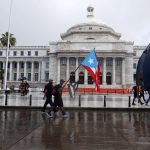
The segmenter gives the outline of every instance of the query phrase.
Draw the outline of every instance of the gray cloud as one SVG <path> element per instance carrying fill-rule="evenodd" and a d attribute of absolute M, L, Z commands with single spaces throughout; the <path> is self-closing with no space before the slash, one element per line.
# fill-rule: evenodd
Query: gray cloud
<path fill-rule="evenodd" d="M 96 18 L 101 20 L 111 27 L 116 31 L 122 33 L 122 39 L 129 41 L 134 41 L 136 45 L 148 45 L 150 38 L 150 29 L 149 31 L 150 23 L 150 10 L 149 8 L 150 4 L 150 0 L 13 0 L 11 16 L 10 32 L 14 34 L 17 40 L 17 45 L 48 45 L 50 41 L 55 41 L 60 40 L 60 33 L 64 32 L 73 25 L 82 22 L 86 17 L 87 11 L 86 13 L 86 8 L 91 4 L 95 9 L 94 13 Z M 0 18 L 0 34 L 8 31 L 9 8 L 10 4 L 10 0 L 0 0 L 0 11 L 1 9 Z"/>

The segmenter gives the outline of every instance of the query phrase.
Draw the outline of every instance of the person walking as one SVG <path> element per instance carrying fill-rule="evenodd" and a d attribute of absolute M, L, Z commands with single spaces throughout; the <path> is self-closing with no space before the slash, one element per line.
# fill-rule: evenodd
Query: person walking
<path fill-rule="evenodd" d="M 57 85 L 53 87 L 53 93 L 54 97 L 53 110 L 55 114 L 58 110 L 57 108 L 58 106 L 61 111 L 63 116 L 63 117 L 67 117 L 70 115 L 66 112 L 65 112 L 63 104 L 62 93 L 63 87 L 64 89 L 63 85 L 65 81 L 62 79 L 60 80 L 60 84 L 57 84 Z M 52 111 L 50 108 L 50 111 L 48 113 L 49 118 L 53 117 L 52 113 L 50 112 Z"/>
<path fill-rule="evenodd" d="M 139 103 L 141 100 L 142 97 L 143 99 L 146 104 L 145 96 L 144 95 L 144 91 L 145 91 L 143 86 L 141 86 L 139 90 L 139 100 L 140 98 Z"/>
<path fill-rule="evenodd" d="M 136 105 L 135 102 L 136 98 L 137 98 L 139 103 L 142 105 L 143 105 L 143 104 L 139 98 L 139 93 L 138 86 L 133 86 L 132 91 L 133 91 L 133 95 L 134 97 L 133 98 L 132 105 Z"/>
<path fill-rule="evenodd" d="M 45 100 L 44 106 L 43 106 L 41 111 L 43 112 L 41 113 L 45 113 L 45 111 L 46 107 L 49 103 L 52 108 L 53 104 L 52 99 L 53 85 L 53 80 L 51 79 L 49 79 L 49 83 L 45 85 L 44 91 L 44 95 L 43 99 L 45 99 L 46 96 L 46 102 Z"/>

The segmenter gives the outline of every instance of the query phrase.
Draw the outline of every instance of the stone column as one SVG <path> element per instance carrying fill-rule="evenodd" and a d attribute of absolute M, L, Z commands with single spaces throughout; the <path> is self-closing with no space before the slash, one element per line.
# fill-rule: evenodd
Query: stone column
<path fill-rule="evenodd" d="M 9 62 L 10 64 L 9 76 L 9 80 L 12 81 L 12 74 L 13 76 L 12 69 L 12 62 Z"/>
<path fill-rule="evenodd" d="M 116 79 L 115 81 L 116 71 L 115 62 L 115 58 L 113 58 L 113 72 L 112 85 L 116 85 Z"/>
<path fill-rule="evenodd" d="M 84 71 L 84 84 L 87 85 L 88 83 L 88 73 L 85 69 Z"/>
<path fill-rule="evenodd" d="M 31 82 L 33 82 L 34 76 L 34 62 L 31 62 Z"/>
<path fill-rule="evenodd" d="M 104 56 L 103 61 L 103 84 L 101 84 L 105 86 L 106 84 L 106 58 Z"/>
<path fill-rule="evenodd" d="M 58 58 L 57 63 L 58 61 L 57 70 L 57 83 L 61 82 L 60 81 L 60 58 Z"/>
<path fill-rule="evenodd" d="M 17 62 L 17 80 L 18 80 L 20 76 L 19 74 L 19 70 L 20 64 L 19 66 L 20 62 Z"/>
<path fill-rule="evenodd" d="M 24 77 L 27 77 L 26 71 L 27 69 L 27 64 L 25 60 L 24 65 Z"/>
<path fill-rule="evenodd" d="M 78 81 L 79 79 L 79 70 L 77 69 L 75 73 L 75 81 Z M 78 59 L 77 57 L 76 60 L 76 68 L 79 66 Z"/>
<path fill-rule="evenodd" d="M 125 83 L 125 58 L 122 58 L 122 84 L 124 87 Z M 132 66 L 132 65 L 131 64 L 131 66 Z"/>
<path fill-rule="evenodd" d="M 38 75 L 39 76 L 38 81 L 41 82 L 41 62 L 39 62 Z"/>
<path fill-rule="evenodd" d="M 69 58 L 67 56 L 67 62 L 66 75 L 66 80 L 67 82 L 70 76 L 69 65 Z"/>

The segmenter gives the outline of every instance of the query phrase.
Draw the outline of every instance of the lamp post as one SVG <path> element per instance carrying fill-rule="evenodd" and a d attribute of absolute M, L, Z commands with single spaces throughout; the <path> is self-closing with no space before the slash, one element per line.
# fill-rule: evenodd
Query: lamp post
<path fill-rule="evenodd" d="M 8 70 L 7 72 L 8 68 L 8 56 L 9 52 L 10 40 L 10 26 L 11 16 L 12 4 L 13 0 L 11 0 L 10 5 L 10 10 L 9 19 L 8 32 L 8 38 L 7 43 L 6 56 L 6 61 L 5 68 L 4 81 L 4 89 L 7 90 L 7 74 Z"/>

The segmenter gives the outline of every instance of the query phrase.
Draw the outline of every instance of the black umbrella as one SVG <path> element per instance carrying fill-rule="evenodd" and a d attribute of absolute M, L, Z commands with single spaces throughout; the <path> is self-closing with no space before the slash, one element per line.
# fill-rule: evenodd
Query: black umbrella
<path fill-rule="evenodd" d="M 27 78 L 26 77 L 22 77 L 17 80 L 20 81 L 27 80 Z"/>
<path fill-rule="evenodd" d="M 143 86 L 145 89 L 145 90 L 150 91 L 150 44 L 149 44 L 144 51 L 140 58 L 138 62 L 136 73 L 136 84 L 139 85 Z"/>

